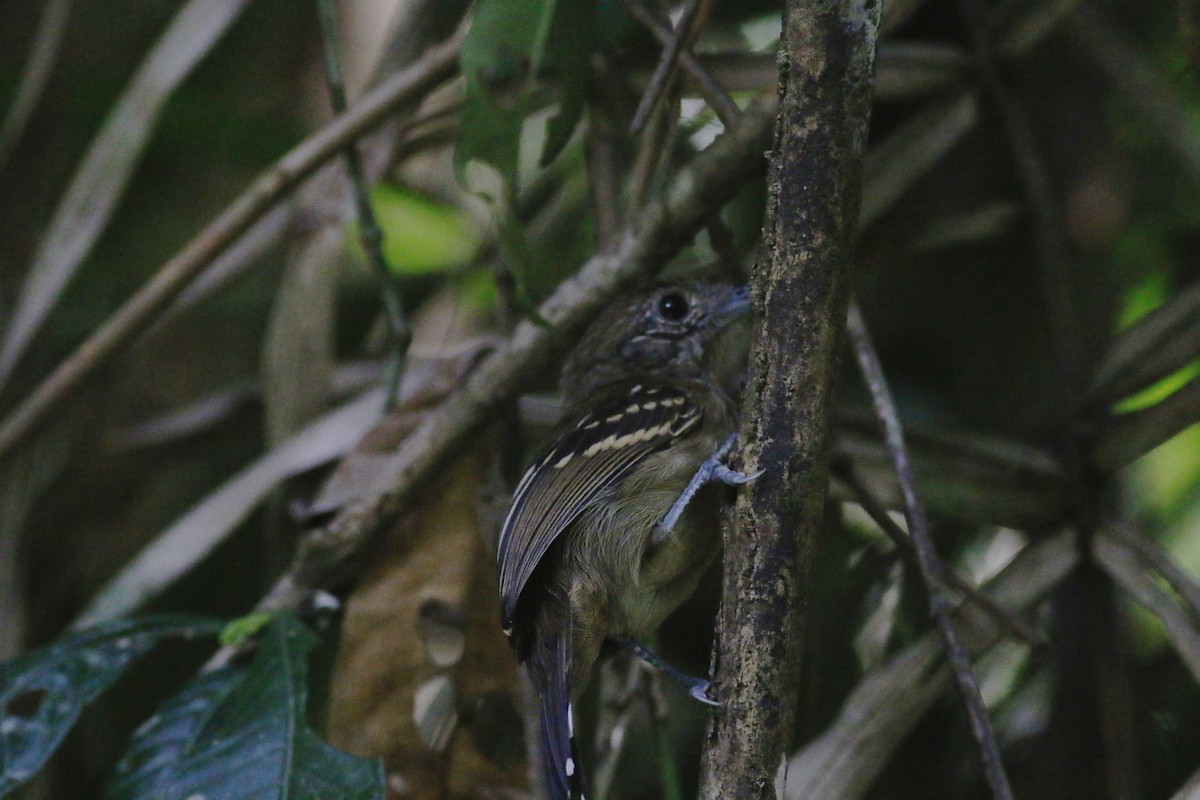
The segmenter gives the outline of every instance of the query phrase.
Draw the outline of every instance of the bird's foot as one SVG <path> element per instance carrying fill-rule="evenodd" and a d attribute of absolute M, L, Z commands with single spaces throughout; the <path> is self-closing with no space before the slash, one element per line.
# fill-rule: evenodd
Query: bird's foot
<path fill-rule="evenodd" d="M 688 688 L 688 694 L 697 701 L 714 708 L 718 708 L 722 705 L 717 701 L 708 696 L 708 690 L 711 684 L 710 681 L 704 679 L 692 678 L 697 682 Z"/>
<path fill-rule="evenodd" d="M 720 707 L 720 703 L 708 696 L 709 680 L 690 675 L 667 663 L 649 648 L 636 640 L 624 637 L 617 637 L 612 640 L 628 649 L 648 664 L 679 683 L 687 689 L 689 696 L 700 702 L 713 707 Z"/>
<path fill-rule="evenodd" d="M 652 527 L 651 541 L 654 546 L 661 545 L 670 535 L 678 521 L 697 492 L 707 483 L 715 481 L 732 486 L 744 485 L 753 481 L 763 474 L 763 470 L 748 474 L 737 471 L 727 466 L 724 461 L 736 446 L 739 437 L 736 433 L 730 435 L 713 454 L 701 464 L 683 491 L 664 517 Z"/>

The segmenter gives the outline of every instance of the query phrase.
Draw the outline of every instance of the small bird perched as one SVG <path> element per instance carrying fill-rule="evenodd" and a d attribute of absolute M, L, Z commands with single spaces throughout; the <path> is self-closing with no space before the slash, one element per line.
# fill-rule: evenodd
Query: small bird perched
<path fill-rule="evenodd" d="M 503 627 L 540 697 L 543 771 L 551 800 L 581 799 L 583 782 L 573 738 L 573 700 L 581 692 L 606 641 L 626 643 L 649 634 L 690 595 L 721 546 L 718 490 L 704 485 L 712 480 L 734 485 L 752 479 L 726 467 L 721 461 L 735 443 L 737 383 L 745 358 L 745 326 L 729 324 L 746 314 L 749 304 L 744 287 L 699 282 L 658 287 L 615 303 L 590 326 L 565 364 L 562 379 L 565 411 L 547 447 L 520 480 L 499 537 L 498 554 Z M 693 680 L 693 695 L 703 700 L 703 681 Z M 632 645 L 645 658 L 649 652 Z"/>

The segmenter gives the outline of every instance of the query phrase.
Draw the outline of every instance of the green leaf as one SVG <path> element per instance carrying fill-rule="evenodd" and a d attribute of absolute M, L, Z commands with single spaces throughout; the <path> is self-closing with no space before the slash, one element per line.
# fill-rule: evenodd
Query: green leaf
<path fill-rule="evenodd" d="M 577 124 L 584 104 L 595 0 L 480 0 L 476 6 L 472 24 L 463 46 L 461 61 L 467 92 L 456 158 L 461 171 L 473 158 L 494 166 L 507 186 L 516 187 L 521 132 L 524 121 L 538 107 L 549 101 L 558 101 L 559 112 L 548 122 L 541 163 L 550 162 L 566 143 Z"/>
<path fill-rule="evenodd" d="M 220 641 L 223 646 L 239 648 L 245 645 L 275 618 L 275 612 L 253 612 L 233 620 L 226 624 L 220 634 Z"/>
<path fill-rule="evenodd" d="M 554 6 L 544 53 L 545 71 L 550 79 L 557 82 L 559 112 L 547 122 L 546 137 L 540 162 L 543 167 L 555 159 L 569 140 L 581 117 L 585 101 L 595 11 L 594 0 L 558 0 Z"/>
<path fill-rule="evenodd" d="M 162 615 L 109 622 L 64 637 L 43 648 L 20 656 L 0 666 L 0 796 L 29 780 L 51 755 L 78 718 L 84 707 L 115 682 L 136 659 L 147 652 L 163 637 L 214 635 L 220 630 L 220 623 L 210 619 L 187 616 Z"/>
<path fill-rule="evenodd" d="M 383 800 L 383 772 L 380 760 L 355 757 L 333 748 L 314 734 L 306 722 L 306 656 L 317 638 L 290 614 L 278 616 L 267 629 L 252 662 L 245 668 L 226 668 L 198 678 L 181 693 L 167 702 L 138 732 L 106 788 L 105 800 L 186 800 L 193 797 L 231 800 Z"/>
<path fill-rule="evenodd" d="M 478 246 L 478 234 L 467 215 L 458 209 L 391 185 L 381 184 L 371 191 L 372 203 L 383 234 L 383 247 L 386 260 L 394 273 L 406 276 L 421 276 L 441 272 L 468 262 Z M 361 249 L 358 234 L 355 230 L 352 246 Z"/>

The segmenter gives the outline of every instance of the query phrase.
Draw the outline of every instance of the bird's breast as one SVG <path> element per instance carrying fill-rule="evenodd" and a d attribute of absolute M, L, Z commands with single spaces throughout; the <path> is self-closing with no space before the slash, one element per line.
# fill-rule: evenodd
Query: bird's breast
<path fill-rule="evenodd" d="M 705 436 L 695 436 L 694 441 L 682 442 L 650 457 L 611 491 L 611 495 L 585 512 L 564 541 L 564 559 L 571 582 L 568 592 L 577 617 L 603 619 L 606 636 L 644 636 L 656 628 L 664 618 L 687 598 L 720 548 L 719 509 L 719 487 L 709 485 L 698 492 L 669 536 L 662 543 L 652 543 L 654 529 L 678 499 L 693 475 L 718 444 Z"/>

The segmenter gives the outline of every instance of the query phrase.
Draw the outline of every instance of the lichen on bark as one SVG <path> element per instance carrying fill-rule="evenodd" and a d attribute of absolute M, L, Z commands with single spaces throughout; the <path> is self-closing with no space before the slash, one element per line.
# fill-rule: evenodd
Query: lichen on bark
<path fill-rule="evenodd" d="M 869 122 L 872 77 L 880 8 L 878 0 L 788 0 L 779 52 L 780 104 L 768 176 L 769 197 L 760 256 L 751 279 L 756 330 L 743 409 L 741 470 L 765 472 L 739 495 L 726 545 L 724 591 L 718 625 L 716 689 L 722 702 L 708 735 L 702 767 L 700 798 L 774 798 L 777 773 L 792 740 L 808 577 L 821 527 L 828 482 L 828 418 L 846 316 L 854 230 L 860 202 L 862 162 Z"/>

